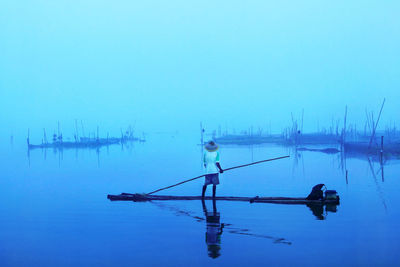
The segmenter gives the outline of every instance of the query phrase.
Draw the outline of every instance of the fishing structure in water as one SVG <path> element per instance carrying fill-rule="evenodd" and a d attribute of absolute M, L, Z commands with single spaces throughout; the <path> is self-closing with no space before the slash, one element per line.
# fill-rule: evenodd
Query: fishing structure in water
<path fill-rule="evenodd" d="M 378 131 L 378 126 L 386 100 L 384 99 L 382 103 L 376 121 L 373 112 L 366 111 L 366 120 L 363 131 L 358 130 L 356 125 L 350 125 L 347 123 L 348 111 L 348 106 L 345 107 L 344 117 L 342 126 L 339 120 L 332 120 L 332 125 L 327 129 L 323 129 L 313 133 L 307 133 L 303 132 L 303 127 L 304 109 L 300 120 L 295 119 L 291 112 L 292 125 L 286 128 L 279 134 L 275 134 L 269 133 L 260 128 L 255 132 L 252 127 L 238 134 L 234 131 L 233 133 L 228 133 L 228 130 L 222 131 L 214 131 L 210 134 L 215 141 L 222 145 L 256 145 L 270 143 L 285 146 L 293 147 L 297 150 L 321 152 L 330 154 L 342 152 L 349 156 L 353 157 L 366 155 L 372 157 L 376 156 L 382 159 L 400 156 L 400 131 L 396 129 L 395 125 L 388 127 L 383 131 Z M 317 148 L 308 146 L 318 146 Z"/>
<path fill-rule="evenodd" d="M 81 136 L 78 130 L 77 120 L 75 121 L 75 126 L 74 141 L 65 141 L 62 133 L 60 129 L 60 125 L 58 122 L 58 127 L 57 134 L 55 131 L 50 142 L 47 137 L 46 129 L 43 128 L 43 136 L 42 140 L 40 144 L 30 144 L 30 129 L 28 129 L 27 143 L 28 149 L 35 149 L 39 148 L 43 149 L 50 148 L 58 149 L 79 148 L 100 148 L 100 147 L 118 144 L 124 144 L 128 142 L 145 142 L 144 133 L 142 138 L 136 137 L 131 126 L 124 132 L 121 128 L 121 137 L 110 137 L 108 132 L 105 138 L 99 136 L 99 128 L 97 125 L 96 134 L 90 134 L 86 136 L 83 124 L 81 121 Z"/>

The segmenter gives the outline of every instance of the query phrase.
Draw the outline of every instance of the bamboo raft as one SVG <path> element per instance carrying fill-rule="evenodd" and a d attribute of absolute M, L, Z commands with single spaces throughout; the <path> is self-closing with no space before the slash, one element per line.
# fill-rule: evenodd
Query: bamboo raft
<path fill-rule="evenodd" d="M 146 194 L 140 194 L 122 193 L 118 195 L 107 195 L 107 198 L 112 201 L 122 201 L 145 202 L 149 201 L 190 200 L 208 200 L 231 201 L 238 201 L 254 203 L 264 203 L 287 204 L 323 205 L 339 205 L 339 199 L 340 199 L 335 190 L 327 190 L 324 184 L 318 184 L 313 187 L 311 192 L 306 198 L 284 197 L 261 197 L 257 196 L 253 197 L 218 196 L 217 197 L 187 196 L 156 195 L 153 194 L 163 190 L 165 190 L 206 176 L 203 174 L 166 187 L 160 188 Z M 291 156 L 282 156 L 280 157 L 272 158 L 250 163 L 232 167 L 225 169 L 225 171 L 241 168 L 253 165 L 282 159 L 290 157 Z M 324 186 L 325 188 L 325 192 L 321 191 Z"/>
<path fill-rule="evenodd" d="M 214 198 L 207 196 L 203 198 L 206 200 L 231 201 L 238 201 L 254 203 L 263 203 L 286 204 L 320 204 L 324 205 L 326 204 L 330 204 L 339 205 L 339 196 L 335 199 L 310 200 L 305 198 L 281 197 L 246 197 L 224 196 L 217 196 Z M 107 198 L 112 201 L 131 201 L 136 202 L 159 201 L 198 200 L 202 200 L 202 196 L 181 196 L 159 195 L 133 194 L 129 193 L 122 193 L 118 195 L 108 195 Z"/>

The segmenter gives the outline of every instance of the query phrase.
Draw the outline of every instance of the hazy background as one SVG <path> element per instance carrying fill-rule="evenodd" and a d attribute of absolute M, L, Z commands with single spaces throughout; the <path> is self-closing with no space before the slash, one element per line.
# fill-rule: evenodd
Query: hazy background
<path fill-rule="evenodd" d="M 205 236 L 207 224 L 191 216 L 205 216 L 199 202 L 165 204 L 164 209 L 150 203 L 112 202 L 106 199 L 107 194 L 150 192 L 203 173 L 202 149 L 199 143 L 199 122 L 203 121 L 208 132 L 219 127 L 239 130 L 257 126 L 270 127 L 276 132 L 291 124 L 291 111 L 298 120 L 304 108 L 304 131 L 313 131 L 339 118 L 342 126 L 345 108 L 348 104 L 348 123 L 358 123 L 358 130 L 363 129 L 366 108 L 377 115 L 384 96 L 386 100 L 380 127 L 393 123 L 400 125 L 400 1 L 338 0 L 214 1 L 54 0 L 1 0 L 0 6 L 0 204 L 0 266 L 144 266 L 148 265 L 213 266 L 253 265 L 292 266 L 301 264 L 312 266 L 318 261 L 330 266 L 384 265 L 399 266 L 398 245 L 400 238 L 400 161 L 395 156 L 378 164 L 376 157 L 351 157 L 350 153 L 330 154 L 292 150 L 288 147 L 271 144 L 260 146 L 221 146 L 221 163 L 224 168 L 289 154 L 291 158 L 223 173 L 217 195 L 304 197 L 315 184 L 323 183 L 340 194 L 341 203 L 337 211 L 323 214 L 328 220 L 318 221 L 309 208 L 302 206 L 237 203 L 218 203 L 222 223 L 226 223 L 221 244 L 221 257 L 214 261 L 208 257 Z M 146 143 L 130 143 L 94 149 L 26 149 L 25 137 L 30 127 L 32 144 L 41 143 L 42 128 L 46 127 L 49 140 L 59 120 L 65 139 L 73 137 L 75 119 L 84 123 L 86 134 L 95 132 L 98 124 L 101 137 L 107 134 L 120 136 L 120 127 L 135 125 L 138 132 L 177 131 L 188 134 L 149 135 Z M 201 191 L 203 179 L 161 192 L 167 195 L 198 195 Z M 250 233 L 283 238 L 293 243 L 289 246 L 274 243 L 271 239 L 246 236 Z M 230 223 L 245 234 L 229 233 Z M 177 210 L 186 211 L 189 216 L 177 216 Z M 10 134 L 16 137 L 10 145 Z"/>
<path fill-rule="evenodd" d="M 23 1 L 3 0 L 0 10 L 0 127 L 2 135 L 25 133 L 28 127 L 40 134 L 42 128 L 56 129 L 58 120 L 64 129 L 73 129 L 75 119 L 82 120 L 88 128 L 96 126 L 119 133 L 119 128 L 135 122 L 138 131 L 174 130 L 197 131 L 201 120 L 208 129 L 215 128 L 220 124 L 232 128 L 272 125 L 273 130 L 279 131 L 291 122 L 290 111 L 299 118 L 304 107 L 305 131 L 315 130 L 318 125 L 330 125 L 332 119 L 343 119 L 345 104 L 349 107 L 348 120 L 363 127 L 365 119 L 365 107 L 378 113 L 383 97 L 387 98 L 381 125 L 399 122 L 400 86 L 400 1 L 161 1 L 66 1 Z"/>

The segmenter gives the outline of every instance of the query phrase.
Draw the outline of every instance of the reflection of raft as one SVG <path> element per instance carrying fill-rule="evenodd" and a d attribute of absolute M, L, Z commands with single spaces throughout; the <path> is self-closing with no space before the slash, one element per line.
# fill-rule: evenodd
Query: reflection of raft
<path fill-rule="evenodd" d="M 264 203 L 287 204 L 332 204 L 339 205 L 339 195 L 334 199 L 311 200 L 304 198 L 280 197 L 245 197 L 223 196 L 217 196 L 214 200 L 233 201 L 240 201 L 254 203 Z M 155 201 L 180 200 L 202 200 L 201 196 L 179 196 L 157 195 L 135 194 L 123 193 L 118 195 L 109 195 L 106 197 L 112 201 L 132 201 L 136 202 Z M 208 196 L 203 199 L 207 200 L 211 200 L 214 198 Z"/>

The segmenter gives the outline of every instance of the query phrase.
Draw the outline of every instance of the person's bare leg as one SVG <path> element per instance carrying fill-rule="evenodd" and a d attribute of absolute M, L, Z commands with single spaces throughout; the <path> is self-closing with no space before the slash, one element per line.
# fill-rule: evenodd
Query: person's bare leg
<path fill-rule="evenodd" d="M 215 198 L 216 194 L 216 185 L 213 185 L 213 198 Z"/>
<path fill-rule="evenodd" d="M 203 185 L 202 192 L 202 198 L 204 198 L 207 187 L 207 185 Z"/>

